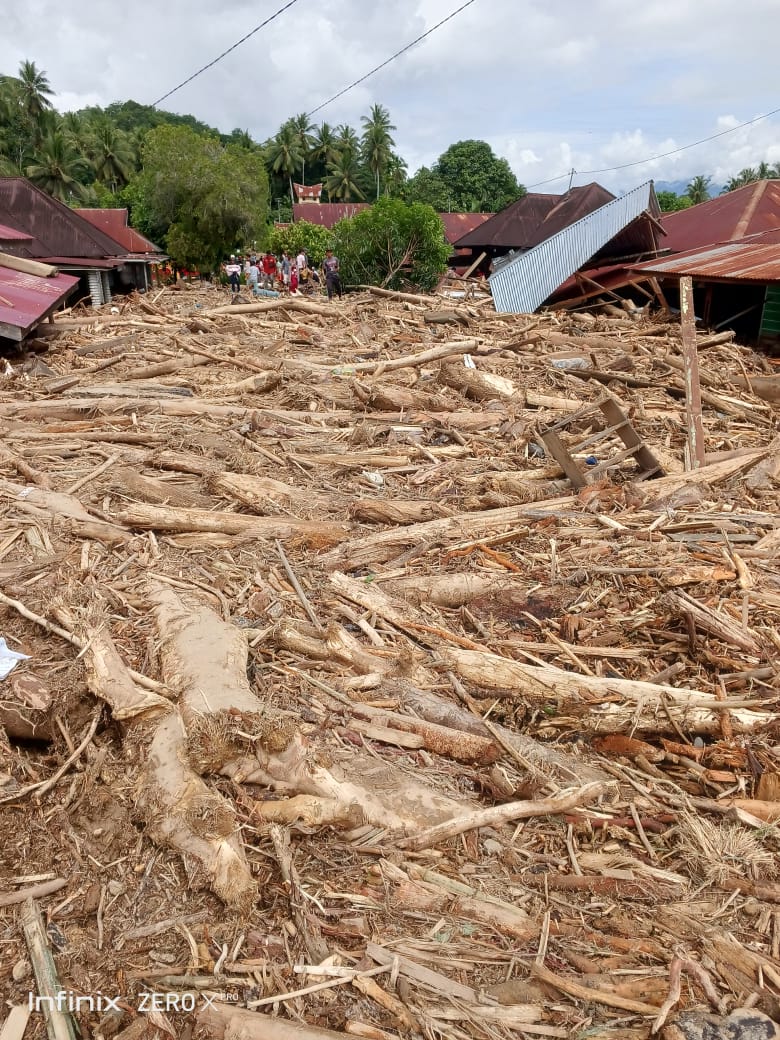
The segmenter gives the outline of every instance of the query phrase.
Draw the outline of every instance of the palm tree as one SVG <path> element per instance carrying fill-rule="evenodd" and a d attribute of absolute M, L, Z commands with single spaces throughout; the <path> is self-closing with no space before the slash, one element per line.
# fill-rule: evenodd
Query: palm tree
<path fill-rule="evenodd" d="M 26 169 L 26 174 L 31 181 L 54 197 L 64 202 L 83 197 L 85 193 L 84 186 L 79 179 L 89 171 L 89 164 L 73 147 L 60 130 L 46 136 L 34 154 L 33 161 Z"/>
<path fill-rule="evenodd" d="M 712 177 L 701 175 L 696 175 L 687 186 L 685 193 L 694 205 L 704 202 L 710 199 L 709 187 Z"/>
<path fill-rule="evenodd" d="M 315 129 L 315 125 L 311 121 L 306 113 L 300 113 L 289 121 L 293 129 L 298 141 L 300 156 L 300 162 L 302 170 L 301 179 L 301 183 L 305 185 L 305 165 L 306 159 L 310 153 L 313 141 L 312 133 Z"/>
<path fill-rule="evenodd" d="M 722 191 L 721 194 L 730 192 L 736 190 L 756 181 L 759 179 L 758 172 L 755 168 L 744 168 L 735 176 L 731 177 Z"/>
<path fill-rule="evenodd" d="M 270 164 L 272 172 L 288 177 L 291 202 L 295 202 L 292 177 L 295 171 L 303 161 L 299 136 L 291 120 L 284 124 L 275 137 L 269 143 L 267 147 L 267 160 Z"/>
<path fill-rule="evenodd" d="M 380 104 L 374 104 L 371 108 L 369 115 L 361 118 L 364 130 L 362 140 L 363 153 L 366 163 L 376 179 L 376 197 L 379 198 L 380 188 L 380 175 L 386 169 L 394 142 L 390 132 L 397 128 L 390 122 L 390 115 L 388 110 Z"/>
<path fill-rule="evenodd" d="M 385 173 L 385 185 L 386 193 L 399 197 L 404 185 L 407 180 L 407 165 L 404 159 L 395 153 L 391 153 L 387 165 Z"/>
<path fill-rule="evenodd" d="M 755 171 L 757 180 L 767 180 L 772 178 L 772 167 L 765 161 L 761 161 Z"/>
<path fill-rule="evenodd" d="M 328 177 L 326 181 L 326 187 L 329 196 L 347 202 L 366 198 L 357 182 L 359 171 L 359 165 L 357 155 L 351 151 L 346 150 L 333 162 L 328 167 Z"/>
<path fill-rule="evenodd" d="M 23 109 L 30 123 L 34 125 L 43 112 L 52 108 L 50 98 L 54 93 L 50 85 L 47 75 L 36 67 L 35 63 L 25 60 L 20 65 L 17 80 Z"/>
<path fill-rule="evenodd" d="M 336 144 L 339 155 L 342 156 L 348 152 L 355 156 L 358 154 L 360 147 L 360 141 L 354 129 L 346 124 L 341 124 L 336 129 Z"/>
<path fill-rule="evenodd" d="M 129 181 L 133 166 L 133 152 L 126 135 L 111 122 L 106 119 L 94 125 L 88 144 L 91 159 L 97 179 L 115 192 Z"/>

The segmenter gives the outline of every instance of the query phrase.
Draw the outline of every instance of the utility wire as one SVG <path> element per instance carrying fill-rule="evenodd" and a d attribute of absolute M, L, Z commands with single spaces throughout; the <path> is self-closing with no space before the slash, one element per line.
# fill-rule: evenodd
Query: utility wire
<path fill-rule="evenodd" d="M 468 0 L 425 32 L 358 79 L 307 113 L 308 116 L 312 116 L 362 83 L 415 46 L 476 1 L 474 0 Z"/>
<path fill-rule="evenodd" d="M 295 4 L 298 0 L 291 0 L 279 9 L 213 60 L 205 65 L 154 102 L 151 107 L 156 107 L 165 100 L 213 66 L 259 31 L 277 18 Z"/>
<path fill-rule="evenodd" d="M 780 107 L 769 112 L 699 140 L 664 153 L 657 154 L 641 160 L 634 161 L 609 168 L 583 171 L 574 171 L 579 175 L 586 176 L 619 171 L 678 154 L 682 152 L 725 136 L 745 127 L 775 115 L 780 112 Z M 558 181 L 570 176 L 573 171 L 568 171 L 564 174 L 541 181 L 528 186 L 530 188 L 538 187 Z"/>

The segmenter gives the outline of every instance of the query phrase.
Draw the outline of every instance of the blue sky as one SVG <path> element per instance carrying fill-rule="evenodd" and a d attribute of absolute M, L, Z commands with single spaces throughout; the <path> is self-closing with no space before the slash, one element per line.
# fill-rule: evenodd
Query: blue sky
<path fill-rule="evenodd" d="M 775 50 L 780 33 L 780 0 L 639 0 L 635 4 L 620 0 L 477 0 L 467 9 L 402 58 L 318 114 L 316 119 L 356 124 L 374 101 L 388 106 L 397 129 L 394 137 L 411 170 L 431 162 L 456 139 L 483 138 L 507 158 L 521 181 L 529 186 L 564 173 L 617 166 L 667 151 L 734 126 L 780 106 Z M 283 4 L 281 0 L 169 0 L 165 3 L 136 0 L 123 14 L 118 5 L 104 3 L 87 19 L 75 6 L 49 0 L 29 0 L 5 13 L 0 49 L 0 72 L 12 73 L 25 57 L 48 72 L 61 110 L 127 98 L 149 103 L 207 62 Z M 459 0 L 297 0 L 296 5 L 209 71 L 170 98 L 164 107 L 191 113 L 226 132 L 239 125 L 263 141 L 287 116 L 310 110 L 455 9 Z M 718 189 L 733 172 L 764 159 L 780 163 L 780 117 L 775 117 L 678 155 L 617 172 L 575 175 L 574 184 L 596 179 L 612 190 L 628 189 L 647 179 L 683 181 L 698 173 L 712 174 Z M 543 190 L 565 190 L 567 175 Z"/>

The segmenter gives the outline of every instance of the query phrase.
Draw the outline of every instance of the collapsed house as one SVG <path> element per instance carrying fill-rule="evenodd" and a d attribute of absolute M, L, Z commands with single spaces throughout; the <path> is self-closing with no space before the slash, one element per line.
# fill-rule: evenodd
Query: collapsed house
<path fill-rule="evenodd" d="M 137 232 L 127 227 L 127 210 L 95 210 L 77 211 L 56 200 L 23 177 L 0 178 L 0 223 L 16 234 L 0 241 L 0 250 L 18 257 L 34 260 L 54 266 L 80 281 L 75 297 L 88 297 L 94 307 L 111 302 L 112 294 L 147 288 L 152 283 L 154 267 L 166 259 L 165 254 Z M 112 237 L 116 232 L 124 241 Z"/>
<path fill-rule="evenodd" d="M 52 316 L 56 309 L 66 302 L 78 284 L 77 278 L 59 273 L 58 268 L 23 260 L 0 251 L 0 346 L 6 341 L 18 343 L 25 339 L 41 322 Z M 7 242 L 26 241 L 28 237 L 12 229 L 0 225 L 0 248 Z"/>

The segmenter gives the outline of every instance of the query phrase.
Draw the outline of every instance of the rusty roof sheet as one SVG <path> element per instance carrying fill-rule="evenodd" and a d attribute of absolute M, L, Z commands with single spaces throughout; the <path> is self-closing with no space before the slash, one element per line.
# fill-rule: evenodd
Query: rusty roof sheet
<path fill-rule="evenodd" d="M 154 243 L 128 224 L 128 210 L 124 208 L 76 208 L 74 211 L 94 226 L 103 231 L 123 247 L 128 254 L 155 254 L 162 255 L 162 251 Z"/>
<path fill-rule="evenodd" d="M 21 241 L 32 241 L 32 236 L 16 229 L 0 223 L 0 242 Z"/>
<path fill-rule="evenodd" d="M 42 320 L 58 306 L 78 283 L 78 278 L 62 274 L 47 278 L 24 273 L 0 266 L 0 335 L 18 341 L 32 328 Z"/>
<path fill-rule="evenodd" d="M 16 256 L 37 259 L 54 256 L 62 256 L 95 259 L 120 256 L 128 252 L 120 244 L 65 205 L 47 194 L 22 177 L 0 178 L 0 222 L 32 236 L 28 240 L 9 242 L 5 251 Z"/>
<path fill-rule="evenodd" d="M 453 244 L 459 239 L 477 228 L 496 214 L 490 213 L 478 213 L 440 212 L 439 215 L 444 225 L 446 242 Z"/>
<path fill-rule="evenodd" d="M 746 236 L 780 227 L 780 181 L 765 180 L 750 184 L 684 210 L 663 214 L 662 221 L 666 234 L 663 245 L 676 253 L 720 242 L 741 239 Z"/>
<path fill-rule="evenodd" d="M 636 265 L 633 269 L 638 272 L 664 276 L 689 276 L 703 280 L 740 281 L 758 282 L 762 283 L 780 281 L 780 228 L 772 231 L 747 237 L 737 241 L 721 243 Z"/>
<path fill-rule="evenodd" d="M 297 203 L 293 205 L 293 222 L 304 221 L 331 229 L 340 220 L 352 217 L 357 213 L 368 208 L 369 203 L 353 203 Z"/>

